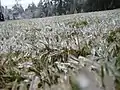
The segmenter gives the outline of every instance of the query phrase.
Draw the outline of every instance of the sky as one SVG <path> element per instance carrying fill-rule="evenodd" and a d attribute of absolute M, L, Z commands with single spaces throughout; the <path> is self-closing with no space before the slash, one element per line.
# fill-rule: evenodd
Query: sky
<path fill-rule="evenodd" d="M 19 1 L 20 5 L 21 3 L 24 8 L 27 8 L 28 4 L 31 4 L 33 2 L 37 5 L 38 4 L 40 0 L 23 0 Z M 3 6 L 7 6 L 8 8 L 12 8 L 12 6 L 16 3 L 15 0 L 1 0 L 2 7 Z"/>

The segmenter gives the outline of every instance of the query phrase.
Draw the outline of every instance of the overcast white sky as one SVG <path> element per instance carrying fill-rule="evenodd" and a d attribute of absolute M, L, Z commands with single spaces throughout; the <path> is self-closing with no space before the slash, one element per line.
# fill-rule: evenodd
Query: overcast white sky
<path fill-rule="evenodd" d="M 22 5 L 25 9 L 28 5 L 29 4 L 33 2 L 37 5 L 40 0 L 23 0 L 19 1 L 20 5 L 21 3 Z M 3 6 L 8 6 L 8 8 L 10 8 L 15 4 L 15 0 L 1 0 L 2 7 Z"/>

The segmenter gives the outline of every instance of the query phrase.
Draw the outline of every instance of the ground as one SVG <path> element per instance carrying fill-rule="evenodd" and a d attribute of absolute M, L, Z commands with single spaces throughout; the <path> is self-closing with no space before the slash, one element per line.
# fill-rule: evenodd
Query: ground
<path fill-rule="evenodd" d="M 101 81 L 97 81 L 104 87 L 105 85 L 103 77 L 106 75 L 112 75 L 116 77 L 115 75 L 118 69 L 119 65 L 114 62 L 119 61 L 120 41 L 119 37 L 120 33 L 119 34 L 120 28 L 120 9 L 115 9 L 117 10 L 113 10 L 97 12 L 84 13 L 68 15 L 50 17 L 44 18 L 40 18 L 25 20 L 17 20 L 1 22 L 0 25 L 0 74 L 2 74 L 0 77 L 1 82 L 0 88 L 8 88 L 8 85 L 13 90 L 17 90 L 14 88 L 18 87 L 22 90 L 24 86 L 28 84 L 29 90 L 33 90 L 33 86 L 36 85 L 35 88 L 38 88 L 37 85 L 43 87 L 47 85 L 52 85 L 58 83 L 63 82 L 65 77 L 83 67 L 87 67 L 88 70 L 95 70 L 100 76 Z M 114 73 L 115 74 L 107 73 L 111 71 L 111 66 Z M 66 90 L 64 85 L 63 83 L 64 90 Z M 70 80 L 73 81 L 75 80 Z"/>

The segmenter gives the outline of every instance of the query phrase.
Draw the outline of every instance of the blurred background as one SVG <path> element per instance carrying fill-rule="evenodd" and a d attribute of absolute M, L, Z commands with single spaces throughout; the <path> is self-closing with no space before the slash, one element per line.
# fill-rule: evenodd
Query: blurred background
<path fill-rule="evenodd" d="M 1 0 L 0 3 L 0 10 L 4 16 L 4 19 L 7 20 L 13 20 L 24 19 L 39 18 L 51 16 L 63 15 L 70 14 L 86 12 L 97 11 L 105 10 L 109 10 L 113 9 L 120 8 L 120 0 Z"/>

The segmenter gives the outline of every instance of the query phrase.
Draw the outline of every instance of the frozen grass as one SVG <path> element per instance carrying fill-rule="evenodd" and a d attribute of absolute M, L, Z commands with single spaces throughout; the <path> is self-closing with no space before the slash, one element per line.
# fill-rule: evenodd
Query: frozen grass
<path fill-rule="evenodd" d="M 5 22 L 0 24 L 0 83 L 0 88 L 6 88 L 3 90 L 9 90 L 7 89 L 14 90 L 43 90 L 41 89 L 48 90 L 60 90 L 77 90 L 81 89 L 86 90 L 115 90 L 111 87 L 113 87 L 117 90 L 119 90 L 120 78 L 120 74 L 119 70 L 120 66 L 120 57 L 119 59 L 120 53 L 120 10 L 113 10 L 101 12 L 86 13 L 71 15 L 45 18 L 41 19 L 24 20 L 16 21 L 11 21 Z M 84 77 L 86 73 L 90 78 L 82 80 L 80 77 Z M 92 84 L 89 85 L 88 81 L 92 82 L 91 78 L 95 79 Z M 90 86 L 90 88 L 84 89 L 86 86 Z M 95 87 L 97 83 L 98 87 Z M 94 75 L 94 77 L 90 77 Z M 85 83 L 82 82 L 85 81 Z"/>

